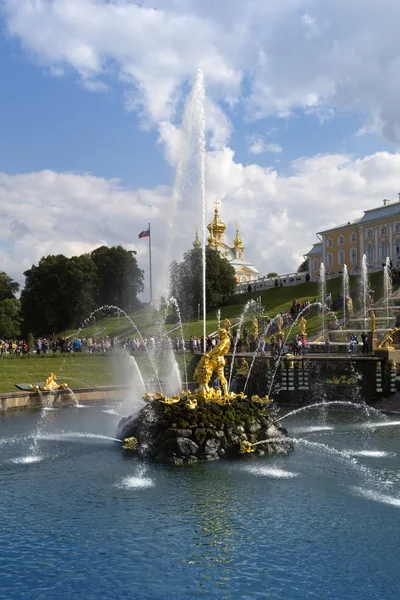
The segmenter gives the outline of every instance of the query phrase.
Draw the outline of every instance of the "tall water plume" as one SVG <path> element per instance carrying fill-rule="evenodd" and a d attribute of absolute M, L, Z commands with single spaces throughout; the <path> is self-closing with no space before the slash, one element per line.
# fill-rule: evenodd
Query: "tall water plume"
<path fill-rule="evenodd" d="M 388 328 L 390 327 L 389 322 L 390 311 L 389 310 L 389 302 L 391 297 L 392 291 L 392 282 L 391 263 L 390 258 L 386 257 L 384 269 L 384 301 L 386 321 L 386 327 Z"/>
<path fill-rule="evenodd" d="M 350 290 L 349 287 L 349 279 L 347 266 L 345 263 L 343 267 L 342 284 L 343 306 L 343 329 L 346 329 L 346 298 L 349 297 Z"/>
<path fill-rule="evenodd" d="M 321 306 L 322 328 L 323 339 L 325 339 L 325 316 L 326 294 L 326 273 L 325 266 L 323 262 L 321 262 L 320 267 L 320 272 L 319 291 Z"/>
<path fill-rule="evenodd" d="M 364 319 L 364 328 L 366 331 L 367 325 L 367 319 L 368 297 L 368 274 L 367 259 L 365 253 L 362 258 L 361 271 L 360 275 L 361 281 L 360 279 L 361 295 L 361 305 L 362 315 Z"/>

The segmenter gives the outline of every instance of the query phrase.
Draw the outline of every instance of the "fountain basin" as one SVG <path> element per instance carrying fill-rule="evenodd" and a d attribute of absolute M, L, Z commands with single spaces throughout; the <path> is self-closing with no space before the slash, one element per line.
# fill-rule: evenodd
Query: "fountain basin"
<path fill-rule="evenodd" d="M 166 405 L 160 402 L 150 402 L 137 414 L 123 419 L 119 422 L 117 437 L 122 440 L 129 438 L 137 438 L 137 450 L 143 458 L 180 465 L 186 463 L 192 463 L 201 460 L 215 460 L 221 458 L 237 458 L 245 454 L 268 455 L 286 454 L 293 449 L 293 443 L 287 436 L 287 431 L 275 422 L 266 407 L 260 409 L 260 404 L 247 399 L 233 399 L 226 405 L 200 400 L 194 410 L 187 407 L 184 400 L 172 405 Z"/>

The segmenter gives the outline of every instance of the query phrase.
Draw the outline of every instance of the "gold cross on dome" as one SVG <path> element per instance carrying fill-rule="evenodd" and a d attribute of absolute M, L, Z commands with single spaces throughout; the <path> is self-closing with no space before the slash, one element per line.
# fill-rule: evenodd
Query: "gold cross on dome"
<path fill-rule="evenodd" d="M 217 209 L 218 207 L 220 203 L 220 202 L 217 198 L 214 202 L 214 203 L 216 207 Z"/>

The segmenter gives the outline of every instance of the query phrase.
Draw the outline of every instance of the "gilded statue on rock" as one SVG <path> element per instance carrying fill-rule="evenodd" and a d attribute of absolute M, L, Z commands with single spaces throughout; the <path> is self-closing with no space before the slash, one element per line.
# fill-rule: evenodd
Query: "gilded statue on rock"
<path fill-rule="evenodd" d="M 223 398 L 228 396 L 227 382 L 224 374 L 225 356 L 228 352 L 231 345 L 231 341 L 229 333 L 230 326 L 230 322 L 226 319 L 224 323 L 224 327 L 219 330 L 220 341 L 211 351 L 203 355 L 198 364 L 194 373 L 194 378 L 200 386 L 195 393 L 203 399 L 211 399 L 215 396 L 215 391 L 210 389 L 209 383 L 215 371 L 221 382 L 222 394 Z"/>
<path fill-rule="evenodd" d="M 303 315 L 299 320 L 300 332 L 304 337 L 306 335 L 306 331 L 307 321 L 304 317 Z"/>
<path fill-rule="evenodd" d="M 258 338 L 258 324 L 257 317 L 255 316 L 253 316 L 252 323 L 252 334 L 255 340 L 256 339 Z"/>

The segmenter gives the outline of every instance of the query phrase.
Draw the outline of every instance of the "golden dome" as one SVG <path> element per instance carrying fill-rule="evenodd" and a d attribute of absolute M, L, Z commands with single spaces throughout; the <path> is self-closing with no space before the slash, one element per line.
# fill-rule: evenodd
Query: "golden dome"
<path fill-rule="evenodd" d="M 198 233 L 198 229 L 196 226 L 196 234 L 195 241 L 193 243 L 193 247 L 196 248 L 201 248 L 201 243 L 199 239 Z"/>
<path fill-rule="evenodd" d="M 233 241 L 234 247 L 235 248 L 239 249 L 243 249 L 243 243 L 240 237 L 238 228 L 236 228 L 236 236 Z"/>
<path fill-rule="evenodd" d="M 213 222 L 209 223 L 207 227 L 211 234 L 212 229 L 217 238 L 221 236 L 225 231 L 227 227 L 220 219 L 219 214 L 218 208 L 217 204 L 219 203 L 217 199 L 215 202 L 216 205 Z"/>

